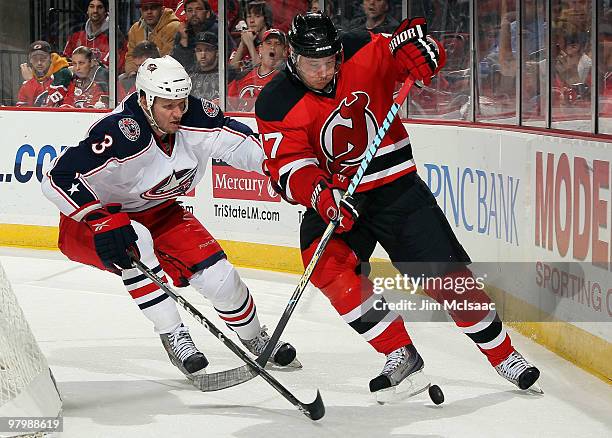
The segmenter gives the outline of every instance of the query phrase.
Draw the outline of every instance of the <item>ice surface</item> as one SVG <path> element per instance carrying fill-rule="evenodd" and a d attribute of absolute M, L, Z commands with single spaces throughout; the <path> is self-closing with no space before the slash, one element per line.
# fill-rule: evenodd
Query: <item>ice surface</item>
<path fill-rule="evenodd" d="M 118 277 L 65 260 L 58 252 L 0 249 L 0 260 L 6 270 L 33 331 L 55 375 L 64 401 L 64 430 L 60 437 L 268 437 L 463 437 L 612 437 L 612 387 L 511 330 L 514 346 L 542 370 L 543 397 L 525 395 L 497 375 L 470 340 L 449 323 L 408 323 L 409 332 L 426 363 L 425 371 L 445 390 L 446 402 L 437 408 L 424 394 L 397 404 L 378 405 L 368 391 L 368 381 L 381 370 L 385 358 L 376 353 L 340 319 L 319 290 L 307 289 L 283 336 L 295 345 L 304 368 L 290 372 L 273 370 L 273 374 L 302 400 L 310 403 L 319 387 L 327 409 L 326 416 L 316 424 L 302 415 L 258 377 L 237 387 L 214 393 L 200 393 L 186 381 L 168 360 L 157 335 L 122 286 Z M 298 276 L 243 269 L 239 270 L 255 298 L 261 321 L 273 329 L 297 282 Z M 187 314 L 182 315 L 200 349 L 208 356 L 213 371 L 241 365 L 239 360 Z M 180 291 L 215 322 L 219 321 L 208 302 L 189 288 Z"/>

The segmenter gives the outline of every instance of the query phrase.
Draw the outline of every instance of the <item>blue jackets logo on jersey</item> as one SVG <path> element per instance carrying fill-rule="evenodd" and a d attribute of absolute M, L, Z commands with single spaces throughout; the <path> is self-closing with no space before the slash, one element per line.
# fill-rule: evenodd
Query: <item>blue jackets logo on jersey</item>
<path fill-rule="evenodd" d="M 206 99 L 201 99 L 202 101 L 202 106 L 205 114 L 210 117 L 212 118 L 216 117 L 219 113 L 219 106 L 212 102 Z"/>
<path fill-rule="evenodd" d="M 370 98 L 367 93 L 359 91 L 352 93 L 353 99 L 349 101 L 350 97 L 345 98 L 326 120 L 322 127 L 320 136 L 321 148 L 327 159 L 326 166 L 330 173 L 340 173 L 348 167 L 359 165 L 368 146 L 374 138 L 378 129 L 378 125 L 375 116 L 369 108 Z"/>
<path fill-rule="evenodd" d="M 135 141 L 139 138 L 140 134 L 140 128 L 137 122 L 132 118 L 123 118 L 119 120 L 118 125 L 121 131 L 129 141 Z"/>
<path fill-rule="evenodd" d="M 197 172 L 197 168 L 192 169 L 184 169 L 174 173 L 170 176 L 166 178 L 152 188 L 140 195 L 143 199 L 152 200 L 157 200 L 171 198 L 184 195 L 190 188 L 193 182 Z"/>

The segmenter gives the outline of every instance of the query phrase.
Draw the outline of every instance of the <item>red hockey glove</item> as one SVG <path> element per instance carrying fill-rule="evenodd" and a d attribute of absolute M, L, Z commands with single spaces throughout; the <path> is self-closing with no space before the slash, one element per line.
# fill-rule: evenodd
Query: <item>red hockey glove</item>
<path fill-rule="evenodd" d="M 313 207 L 319 214 L 326 223 L 340 219 L 339 223 L 335 231 L 338 233 L 348 232 L 353 226 L 359 215 L 354 198 L 350 196 L 345 199 L 341 199 L 348 187 L 350 181 L 346 176 L 338 174 L 334 174 L 331 181 L 321 178 L 317 183 L 311 197 L 311 202 Z"/>
<path fill-rule="evenodd" d="M 422 81 L 427 85 L 431 84 L 431 79 L 444 65 L 446 61 L 446 54 L 442 45 L 432 37 L 427 34 L 427 25 L 424 18 L 420 17 L 416 18 L 403 20 L 393 34 L 390 42 L 389 47 L 395 59 L 401 70 L 409 74 L 413 79 Z"/>
<path fill-rule="evenodd" d="M 85 222 L 94 234 L 94 241 L 96 252 L 103 263 L 107 267 L 114 270 L 118 267 L 125 269 L 133 268 L 129 254 L 132 253 L 138 255 L 138 251 L 136 243 L 137 235 L 130 222 L 129 216 L 125 213 L 119 211 L 121 206 L 117 204 L 111 204 L 104 208 L 99 209 L 88 214 L 85 218 Z"/>

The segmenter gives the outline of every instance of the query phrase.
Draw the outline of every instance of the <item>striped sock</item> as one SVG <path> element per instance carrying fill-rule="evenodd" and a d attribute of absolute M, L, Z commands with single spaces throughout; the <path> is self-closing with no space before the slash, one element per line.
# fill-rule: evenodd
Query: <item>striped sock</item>
<path fill-rule="evenodd" d="M 122 276 L 123 282 L 127 290 L 143 313 L 154 325 L 155 332 L 159 334 L 173 332 L 181 323 L 181 319 L 174 301 L 154 283 L 137 269 L 128 269 L 122 271 Z M 164 281 L 166 281 L 166 277 L 160 265 L 156 261 L 156 266 L 151 270 Z"/>
<path fill-rule="evenodd" d="M 246 286 L 243 285 L 244 293 L 239 294 L 239 299 L 237 303 L 220 305 L 215 303 L 215 309 L 220 317 L 230 329 L 236 332 L 241 339 L 248 340 L 252 339 L 257 336 L 261 328 L 260 323 L 258 318 L 254 301 Z"/>

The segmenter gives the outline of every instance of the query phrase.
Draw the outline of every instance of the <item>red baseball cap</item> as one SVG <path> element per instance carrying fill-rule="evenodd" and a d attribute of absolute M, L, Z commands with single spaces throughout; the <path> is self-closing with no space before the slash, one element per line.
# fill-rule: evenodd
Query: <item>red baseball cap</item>
<path fill-rule="evenodd" d="M 274 36 L 278 38 L 284 46 L 286 43 L 286 38 L 285 34 L 281 30 L 273 28 L 268 30 L 264 33 L 262 38 L 262 42 L 269 38 L 269 37 Z"/>

